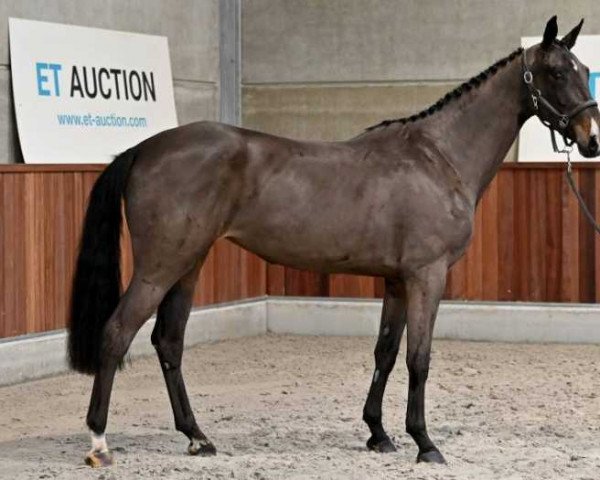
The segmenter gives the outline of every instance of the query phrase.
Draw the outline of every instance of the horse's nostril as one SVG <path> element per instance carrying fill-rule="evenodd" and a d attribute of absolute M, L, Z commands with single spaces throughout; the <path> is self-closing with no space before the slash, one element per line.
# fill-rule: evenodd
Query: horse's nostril
<path fill-rule="evenodd" d="M 588 148 L 591 152 L 596 153 L 597 153 L 599 149 L 599 145 L 597 136 L 593 135 L 595 136 L 591 136 L 588 144 Z"/>

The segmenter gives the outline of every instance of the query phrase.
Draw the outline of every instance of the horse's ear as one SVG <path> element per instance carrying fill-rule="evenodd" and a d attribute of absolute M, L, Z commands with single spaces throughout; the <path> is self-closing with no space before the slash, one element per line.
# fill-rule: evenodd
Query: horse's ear
<path fill-rule="evenodd" d="M 578 25 L 573 28 L 569 33 L 562 38 L 561 42 L 570 50 L 572 49 L 576 42 L 578 36 L 581 30 L 584 20 L 582 18 Z"/>
<path fill-rule="evenodd" d="M 547 48 L 554 42 L 556 38 L 558 33 L 557 16 L 555 15 L 548 21 L 544 32 L 542 44 L 542 48 Z"/>

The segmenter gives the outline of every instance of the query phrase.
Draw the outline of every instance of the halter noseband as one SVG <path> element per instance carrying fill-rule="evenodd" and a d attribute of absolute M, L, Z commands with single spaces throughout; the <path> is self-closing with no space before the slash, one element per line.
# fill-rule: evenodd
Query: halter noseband
<path fill-rule="evenodd" d="M 558 131 L 562 136 L 567 147 L 573 146 L 574 141 L 569 139 L 566 134 L 566 130 L 572 120 L 583 111 L 589 108 L 598 106 L 597 102 L 593 99 L 582 102 L 567 114 L 562 113 L 551 104 L 533 84 L 533 75 L 526 61 L 526 49 L 522 55 L 523 63 L 523 80 L 529 92 L 533 108 L 535 113 L 543 124 L 550 129 L 553 148 L 555 152 L 561 152 L 557 144 L 554 131 Z"/>

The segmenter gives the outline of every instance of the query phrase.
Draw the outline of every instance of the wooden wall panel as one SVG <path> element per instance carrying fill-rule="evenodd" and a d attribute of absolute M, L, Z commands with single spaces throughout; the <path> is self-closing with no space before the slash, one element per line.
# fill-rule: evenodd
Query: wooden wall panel
<path fill-rule="evenodd" d="M 376 296 L 375 285 L 375 277 L 355 276 L 334 274 L 329 276 L 328 292 L 330 297 L 346 297 L 369 298 L 373 298 Z"/>
<path fill-rule="evenodd" d="M 565 181 L 562 165 L 505 165 L 484 195 L 476 214 L 472 242 L 465 256 L 453 266 L 448 277 L 445 298 L 471 300 L 596 302 L 600 297 L 600 235 L 596 235 L 581 212 Z M 68 313 L 70 285 L 87 196 L 102 166 L 39 166 L 14 165 L 0 167 L 0 337 L 64 328 Z M 200 275 L 194 298 L 195 306 L 265 295 L 357 297 L 383 297 L 385 283 L 379 278 L 342 275 L 323 275 L 269 264 L 225 240 L 219 240 L 209 252 Z M 600 165 L 595 163 L 575 167 L 576 181 L 593 212 L 600 212 Z M 134 267 L 126 228 L 122 244 L 123 256 L 123 284 L 127 285 Z"/>
<path fill-rule="evenodd" d="M 559 206 L 564 183 L 564 179 L 561 171 L 557 170 L 548 170 L 545 177 L 546 191 L 546 202 L 548 206 L 546 209 L 546 239 L 545 248 L 546 270 L 546 301 L 559 302 L 561 298 L 561 284 L 560 280 L 562 273 L 562 239 L 561 235 L 562 227 L 562 210 Z"/>
<path fill-rule="evenodd" d="M 600 234 L 594 234 L 594 248 L 595 252 L 594 267 L 595 299 L 600 299 Z M 596 217 L 600 212 L 600 169 L 594 171 L 595 184 L 594 195 L 594 212 Z"/>
<path fill-rule="evenodd" d="M 579 234 L 578 263 L 580 267 L 579 276 L 579 301 L 590 303 L 595 301 L 595 258 L 596 254 L 595 249 L 595 232 L 591 228 L 583 212 L 579 208 L 578 213 Z M 582 170 L 578 172 L 580 176 L 580 188 L 582 195 L 592 214 L 595 215 L 595 178 L 594 171 L 590 170 Z"/>
<path fill-rule="evenodd" d="M 0 167 L 0 338 L 64 328 L 68 314 L 70 289 L 81 227 L 88 195 L 101 170 L 102 166 L 37 166 L 14 165 Z M 255 256 L 224 240 L 219 240 L 208 254 L 194 296 L 194 305 L 203 305 L 265 295 L 267 291 L 267 263 Z M 123 287 L 127 286 L 133 271 L 133 263 L 128 231 L 125 224 L 122 242 L 122 260 Z"/>
<path fill-rule="evenodd" d="M 284 281 L 285 295 L 296 296 L 329 296 L 329 289 L 328 276 L 312 272 L 299 270 L 291 268 L 285 268 Z"/>
<path fill-rule="evenodd" d="M 498 189 L 497 216 L 496 220 L 498 231 L 498 295 L 497 299 L 501 301 L 512 301 L 516 298 L 515 286 L 513 281 L 515 265 L 515 255 L 517 235 L 515 235 L 514 221 L 515 211 L 518 204 L 515 200 L 514 190 L 515 186 L 514 175 L 504 175 L 502 171 L 496 178 L 493 183 L 498 185 Z M 484 202 L 487 195 L 487 191 L 482 200 L 482 206 L 486 206 Z M 460 291 L 459 294 L 451 298 L 460 298 Z"/>
<path fill-rule="evenodd" d="M 493 182 L 488 189 L 487 194 L 482 200 L 481 210 L 481 247 L 482 251 L 481 270 L 482 292 L 481 298 L 484 300 L 497 300 L 499 292 L 499 277 L 498 273 L 499 265 L 499 251 L 498 244 L 499 240 L 497 214 L 498 216 L 498 182 Z"/>

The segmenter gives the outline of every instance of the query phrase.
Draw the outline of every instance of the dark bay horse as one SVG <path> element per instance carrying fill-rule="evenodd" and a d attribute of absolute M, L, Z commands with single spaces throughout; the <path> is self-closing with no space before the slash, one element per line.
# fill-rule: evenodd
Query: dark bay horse
<path fill-rule="evenodd" d="M 114 375 L 139 327 L 158 309 L 156 325 L 152 335 L 166 383 L 177 428 L 190 439 L 190 454 L 211 455 L 217 451 L 197 425 L 187 396 L 181 371 L 184 332 L 199 271 L 207 252 L 217 238 L 225 237 L 271 262 L 322 272 L 350 273 L 385 277 L 386 287 L 379 335 L 375 351 L 375 369 L 362 417 L 372 432 L 366 446 L 381 453 L 396 450 L 382 425 L 382 400 L 387 380 L 394 365 L 405 326 L 407 330 L 407 364 L 410 380 L 405 428 L 418 445 L 418 461 L 441 462 L 445 460 L 427 433 L 425 418 L 425 386 L 428 375 L 432 332 L 448 269 L 465 252 L 471 236 L 475 208 L 483 192 L 495 174 L 524 122 L 534 114 L 575 143 L 586 158 L 597 155 L 600 116 L 588 88 L 588 69 L 571 52 L 583 23 L 559 40 L 555 16 L 548 23 L 541 43 L 528 49 L 518 49 L 445 96 L 430 108 L 408 118 L 384 121 L 348 141 L 331 143 L 297 141 L 215 123 L 196 123 L 160 133 L 118 156 L 99 177 L 92 191 L 85 220 L 73 291 L 69 344 L 70 363 L 75 370 L 96 375 L 86 422 L 92 433 L 92 447 L 86 461 L 94 467 L 112 462 L 104 435 Z M 134 275 L 125 293 L 120 297 L 119 244 L 123 200 L 131 236 L 134 258 Z"/>

